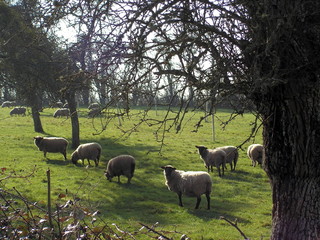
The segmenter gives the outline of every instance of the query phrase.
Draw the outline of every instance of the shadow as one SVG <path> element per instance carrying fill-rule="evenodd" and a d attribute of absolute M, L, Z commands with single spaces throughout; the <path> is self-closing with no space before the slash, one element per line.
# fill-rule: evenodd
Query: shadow
<path fill-rule="evenodd" d="M 47 164 L 51 164 L 64 166 L 72 164 L 71 161 L 67 160 L 65 161 L 64 159 L 58 160 L 56 159 L 52 160 L 48 158 L 44 160 Z"/>

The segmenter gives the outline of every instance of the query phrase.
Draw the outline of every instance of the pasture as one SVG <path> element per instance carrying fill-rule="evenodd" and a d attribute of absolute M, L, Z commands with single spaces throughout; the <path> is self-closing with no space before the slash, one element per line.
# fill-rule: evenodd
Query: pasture
<path fill-rule="evenodd" d="M 68 161 L 64 161 L 61 153 L 48 153 L 46 160 L 33 143 L 33 137 L 41 134 L 34 132 L 32 119 L 30 115 L 9 117 L 9 108 L 1 108 L 0 113 L 0 127 L 1 135 L 0 153 L 0 167 L 7 170 L 0 175 L 1 179 L 14 170 L 19 175 L 26 175 L 31 172 L 36 164 L 35 172 L 31 178 L 11 178 L 1 181 L 0 187 L 10 189 L 14 187 L 24 196 L 33 202 L 42 202 L 45 206 L 47 193 L 47 185 L 46 172 L 49 168 L 51 172 L 51 188 L 53 204 L 60 203 L 59 194 L 66 194 L 66 199 L 80 198 L 80 204 L 92 209 L 100 210 L 99 218 L 112 227 L 112 223 L 117 224 L 122 230 L 135 232 L 141 227 L 140 223 L 152 226 L 158 221 L 158 230 L 177 231 L 176 240 L 183 233 L 194 239 L 222 239 L 226 240 L 243 239 L 237 230 L 219 218 L 223 216 L 233 221 L 237 219 L 238 227 L 251 239 L 268 239 L 271 227 L 271 210 L 272 204 L 271 191 L 267 176 L 260 166 L 252 168 L 251 162 L 246 155 L 246 148 L 252 141 L 245 144 L 243 150 L 239 150 L 239 159 L 236 170 L 231 173 L 229 164 L 223 178 L 219 178 L 216 170 L 211 174 L 213 181 L 213 187 L 211 197 L 211 210 L 206 210 L 206 201 L 203 195 L 199 210 L 194 210 L 196 199 L 183 197 L 184 207 L 178 207 L 178 198 L 175 193 L 168 190 L 164 183 L 164 178 L 161 166 L 170 164 L 181 170 L 199 170 L 206 171 L 203 163 L 199 156 L 195 145 L 204 145 L 210 148 L 226 145 L 240 145 L 247 139 L 250 134 L 254 117 L 250 114 L 239 115 L 222 130 L 219 120 L 227 121 L 231 113 L 226 110 L 218 110 L 216 124 L 216 142 L 212 143 L 211 128 L 211 122 L 203 123 L 203 127 L 197 132 L 193 132 L 195 124 L 204 113 L 189 113 L 182 131 L 177 134 L 173 131 L 166 134 L 160 154 L 161 143 L 156 141 L 154 133 L 157 126 L 149 127 L 144 124 L 138 128 L 125 138 L 121 138 L 123 133 L 118 127 L 119 123 L 117 119 L 110 122 L 105 131 L 98 134 L 104 118 L 90 119 L 85 116 L 86 109 L 80 109 L 80 138 L 82 143 L 95 141 L 100 143 L 103 149 L 99 166 L 84 167 L 80 163 L 77 167 L 70 162 L 70 156 L 73 150 L 68 147 Z M 126 184 L 127 179 L 122 175 L 121 179 L 122 183 L 118 185 L 116 177 L 112 182 L 107 181 L 103 174 L 108 160 L 120 154 L 132 154 L 136 159 L 136 170 L 131 185 Z M 42 124 L 45 131 L 45 136 L 57 136 L 64 137 L 71 143 L 71 126 L 70 119 L 60 118 L 56 119 L 52 117 L 54 109 L 45 109 L 41 114 Z M 129 129 L 133 127 L 136 120 L 134 116 L 129 118 L 124 117 L 122 124 L 122 129 Z M 157 115 L 154 110 L 148 113 L 149 117 L 160 119 L 166 112 L 158 110 Z M 255 138 L 255 143 L 261 143 L 261 130 Z"/>

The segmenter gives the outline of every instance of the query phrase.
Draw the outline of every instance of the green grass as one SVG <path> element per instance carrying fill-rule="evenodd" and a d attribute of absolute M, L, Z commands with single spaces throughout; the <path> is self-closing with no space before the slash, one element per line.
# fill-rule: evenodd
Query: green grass
<path fill-rule="evenodd" d="M 81 109 L 80 118 L 80 131 L 81 143 L 95 141 L 100 143 L 103 148 L 102 158 L 99 167 L 89 167 L 75 166 L 69 161 L 64 162 L 62 154 L 47 153 L 47 160 L 33 143 L 33 137 L 40 134 L 34 132 L 32 119 L 30 115 L 23 117 L 9 117 L 9 109 L 0 109 L 0 129 L 1 133 L 0 144 L 0 168 L 8 168 L 0 177 L 4 177 L 14 170 L 20 175 L 28 175 L 36 164 L 35 174 L 28 179 L 12 178 L 1 182 L 2 187 L 10 188 L 14 187 L 30 200 L 46 202 L 47 187 L 46 174 L 48 168 L 51 172 L 52 198 L 54 203 L 59 201 L 58 194 L 68 192 L 67 198 L 80 197 L 82 204 L 95 209 L 100 209 L 101 216 L 108 224 L 115 223 L 125 230 L 134 231 L 140 228 L 139 221 L 150 226 L 159 221 L 159 228 L 184 233 L 193 239 L 242 239 L 238 231 L 219 217 L 224 216 L 233 221 L 237 218 L 239 227 L 251 239 L 268 239 L 271 227 L 271 211 L 272 203 L 270 186 L 265 172 L 259 167 L 252 167 L 245 151 L 241 151 L 236 172 L 230 172 L 230 166 L 222 179 L 217 176 L 217 172 L 211 173 L 213 181 L 213 188 L 211 202 L 212 207 L 210 211 L 206 210 L 206 203 L 204 195 L 199 210 L 193 210 L 197 199 L 183 197 L 184 207 L 179 207 L 177 195 L 166 188 L 162 171 L 159 167 L 170 163 L 180 170 L 206 170 L 197 152 L 195 145 L 204 145 L 211 148 L 226 145 L 240 145 L 250 134 L 254 118 L 250 113 L 239 116 L 223 130 L 220 124 L 216 120 L 216 142 L 212 143 L 211 122 L 203 123 L 203 127 L 197 132 L 192 132 L 193 127 L 203 113 L 188 113 L 183 131 L 177 134 L 172 132 L 166 135 L 161 153 L 159 155 L 160 143 L 156 141 L 154 133 L 155 127 L 151 128 L 143 124 L 127 138 L 119 139 L 122 133 L 117 126 L 117 120 L 111 122 L 105 131 L 100 134 L 96 134 L 104 122 L 99 119 L 92 120 L 85 117 L 86 109 Z M 130 186 L 126 184 L 126 178 L 122 177 L 122 184 L 116 183 L 116 178 L 110 184 L 102 174 L 109 159 L 120 154 L 130 154 L 135 156 L 137 163 L 135 175 Z M 52 118 L 53 109 L 45 109 L 41 116 L 42 123 L 47 136 L 57 136 L 66 137 L 71 143 L 71 131 L 70 120 Z M 137 117 L 124 118 L 123 129 L 130 129 Z M 230 112 L 221 110 L 216 113 L 220 120 L 226 121 L 229 117 Z M 161 118 L 165 112 L 160 110 L 157 117 L 154 111 L 147 114 L 151 118 Z M 254 140 L 261 143 L 261 131 Z M 69 148 L 68 153 L 69 160 L 73 150 Z M 243 150 L 250 144 L 246 143 Z"/>

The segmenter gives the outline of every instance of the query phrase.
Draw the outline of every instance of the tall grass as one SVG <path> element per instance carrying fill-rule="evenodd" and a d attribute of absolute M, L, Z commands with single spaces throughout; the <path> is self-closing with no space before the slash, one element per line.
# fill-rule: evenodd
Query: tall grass
<path fill-rule="evenodd" d="M 219 178 L 217 172 L 210 173 L 213 180 L 213 189 L 211 197 L 211 210 L 207 210 L 204 196 L 199 210 L 194 210 L 196 199 L 183 197 L 184 207 L 178 207 L 178 196 L 166 188 L 162 171 L 160 167 L 166 164 L 170 164 L 181 170 L 206 170 L 203 163 L 198 154 L 195 145 L 204 145 L 211 148 L 224 145 L 233 145 L 237 146 L 243 143 L 250 135 L 254 116 L 248 113 L 238 116 L 223 129 L 219 121 L 225 121 L 230 117 L 230 112 L 221 110 L 217 112 L 216 131 L 216 142 L 212 142 L 211 122 L 205 122 L 198 132 L 194 132 L 194 125 L 204 113 L 189 113 L 183 126 L 183 131 L 178 133 L 170 132 L 166 134 L 163 143 L 156 141 L 155 134 L 156 126 L 149 127 L 145 124 L 141 125 L 125 138 L 121 138 L 125 130 L 131 129 L 137 121 L 137 117 L 123 117 L 121 129 L 117 119 L 111 122 L 103 132 L 98 134 L 103 126 L 104 118 L 90 119 L 86 117 L 86 109 L 80 109 L 80 133 L 81 143 L 96 141 L 104 147 L 99 167 L 74 166 L 70 161 L 64 161 L 62 154 L 48 153 L 46 160 L 33 143 L 33 137 L 39 134 L 34 132 L 32 119 L 30 115 L 13 117 L 9 117 L 9 109 L 0 109 L 0 129 L 1 133 L 0 144 L 0 168 L 7 169 L 0 175 L 0 179 L 15 171 L 16 175 L 6 180 L 1 181 L 1 187 L 10 188 L 14 187 L 30 200 L 46 203 L 47 186 L 46 173 L 47 168 L 51 170 L 52 202 L 59 203 L 58 194 L 65 193 L 70 200 L 77 196 L 81 204 L 93 209 L 97 209 L 101 212 L 100 217 L 109 224 L 114 223 L 125 230 L 134 231 L 140 227 L 139 222 L 151 225 L 158 222 L 161 228 L 186 234 L 193 239 L 241 239 L 239 232 L 224 221 L 219 219 L 221 215 L 233 221 L 237 219 L 238 225 L 250 239 L 267 239 L 270 234 L 271 222 L 271 193 L 268 179 L 264 171 L 259 167 L 252 167 L 245 151 L 247 146 L 253 142 L 248 142 L 243 145 L 244 151 L 239 151 L 240 155 L 236 171 L 231 172 L 229 165 L 223 178 Z M 126 184 L 126 177 L 121 178 L 122 183 L 118 184 L 115 179 L 110 184 L 103 175 L 108 159 L 121 154 L 130 154 L 135 156 L 137 163 L 135 175 L 131 185 Z M 65 137 L 71 142 L 71 127 L 69 119 L 56 119 L 52 117 L 53 109 L 45 109 L 41 117 L 46 136 L 58 136 Z M 166 111 L 149 112 L 147 117 L 161 119 Z M 36 164 L 36 170 L 33 176 L 29 178 L 13 178 L 17 176 L 28 175 Z M 258 132 L 254 142 L 261 143 L 261 132 Z M 69 148 L 68 153 L 69 160 L 73 150 Z M 137 112 L 142 110 L 132 110 Z"/>

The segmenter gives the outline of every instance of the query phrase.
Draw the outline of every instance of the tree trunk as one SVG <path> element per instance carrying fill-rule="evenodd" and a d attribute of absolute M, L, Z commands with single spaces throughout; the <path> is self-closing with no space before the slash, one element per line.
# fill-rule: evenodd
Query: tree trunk
<path fill-rule="evenodd" d="M 263 120 L 264 126 L 264 132 L 263 132 L 265 151 L 265 169 L 271 181 L 273 197 L 273 209 L 272 213 L 273 221 L 271 240 L 301 240 L 320 239 L 320 145 L 319 86 L 305 78 L 298 81 L 294 81 L 275 87 L 265 95 L 263 102 L 272 103 L 269 105 L 265 104 Z"/>
<path fill-rule="evenodd" d="M 38 107 L 36 106 L 32 106 L 31 108 L 33 121 L 34 123 L 34 131 L 39 133 L 43 133 L 44 132 L 41 121 Z"/>
<path fill-rule="evenodd" d="M 80 132 L 78 116 L 77 111 L 77 105 L 75 99 L 75 92 L 71 93 L 67 96 L 67 101 L 69 106 L 71 122 L 72 126 L 72 143 L 71 147 L 72 149 L 76 149 L 79 146 L 80 142 Z"/>

